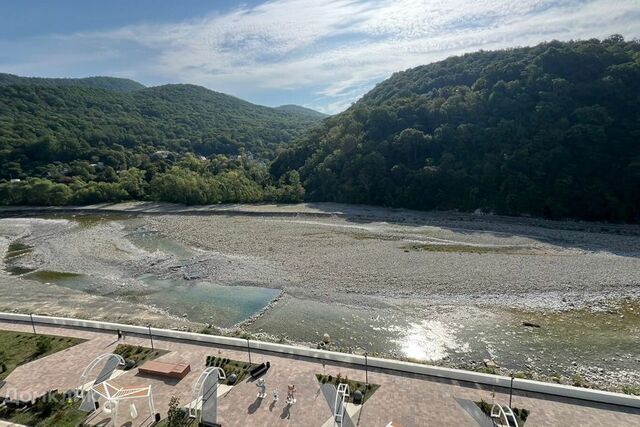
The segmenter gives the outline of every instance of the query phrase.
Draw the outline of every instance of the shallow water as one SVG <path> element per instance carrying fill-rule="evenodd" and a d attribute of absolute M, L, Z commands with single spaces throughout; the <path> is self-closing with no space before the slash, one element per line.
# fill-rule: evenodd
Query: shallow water
<path fill-rule="evenodd" d="M 146 303 L 164 308 L 176 316 L 186 314 L 190 320 L 205 323 L 209 323 L 219 327 L 230 327 L 252 316 L 261 310 L 281 292 L 277 289 L 263 288 L 251 286 L 224 286 L 202 281 L 195 282 L 180 280 L 164 280 L 148 275 L 139 278 L 154 290 L 140 298 Z"/>
<path fill-rule="evenodd" d="M 280 294 L 280 290 L 251 286 L 225 286 L 204 281 L 192 281 L 177 279 L 166 280 L 158 278 L 150 274 L 145 274 L 135 279 L 147 285 L 149 289 L 139 292 L 117 291 L 106 296 L 125 298 L 133 302 L 153 305 L 165 310 L 172 315 L 185 316 L 192 321 L 212 324 L 219 327 L 230 327 L 249 318 L 259 312 Z M 15 242 L 10 245 L 5 258 L 5 271 L 13 275 L 24 275 L 25 279 L 36 280 L 45 284 L 53 284 L 88 293 L 101 293 L 101 288 L 98 280 L 86 275 L 59 271 L 36 270 L 15 264 L 19 256 L 31 253 L 31 247 L 19 242 Z M 194 256 L 196 252 L 164 237 L 156 232 L 134 229 L 127 237 L 132 243 L 148 252 L 161 251 L 175 255 L 178 260 L 184 260 Z M 83 218 L 79 224 L 83 227 L 89 227 L 106 221 L 104 217 Z"/>
<path fill-rule="evenodd" d="M 358 307 L 301 299 L 288 296 L 277 303 L 275 307 L 267 312 L 248 328 L 253 332 L 263 332 L 301 342 L 320 343 L 325 332 L 330 335 L 332 343 L 341 349 L 366 351 L 372 354 L 394 354 L 398 356 L 420 360 L 438 360 L 455 350 L 464 351 L 465 345 L 457 340 L 455 328 L 438 320 L 424 320 L 393 307 L 380 308 Z"/>

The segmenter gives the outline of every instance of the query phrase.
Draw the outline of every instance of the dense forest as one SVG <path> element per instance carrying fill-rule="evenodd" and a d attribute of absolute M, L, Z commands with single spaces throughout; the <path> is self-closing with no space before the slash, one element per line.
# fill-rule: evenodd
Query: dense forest
<path fill-rule="evenodd" d="M 29 85 L 46 86 L 50 87 L 55 86 L 74 86 L 87 87 L 111 90 L 125 93 L 132 92 L 146 87 L 140 83 L 130 79 L 110 77 L 99 76 L 83 78 L 50 78 L 28 77 L 23 77 L 11 74 L 0 73 L 0 86 L 13 85 Z"/>
<path fill-rule="evenodd" d="M 85 86 L 42 84 L 46 79 L 23 79 L 16 84 L 0 85 L 0 204 L 80 204 L 131 199 L 149 199 L 188 203 L 253 202 L 265 200 L 300 201 L 303 193 L 295 171 L 273 180 L 268 171 L 267 162 L 275 156 L 278 149 L 319 122 L 324 117 L 303 109 L 280 109 L 258 106 L 231 96 L 190 85 L 170 85 L 141 89 L 124 93 L 119 89 L 112 90 Z"/>
<path fill-rule="evenodd" d="M 170 85 L 148 88 L 116 84 L 120 79 L 28 79 L 0 74 L 0 204 L 80 204 L 131 199 L 160 200 L 192 204 L 273 201 L 332 201 L 424 209 L 480 210 L 500 214 L 640 222 L 640 42 L 612 36 L 604 40 L 550 42 L 531 47 L 468 54 L 400 72 L 382 82 L 346 111 L 330 118 L 299 106 L 263 107 L 193 85 Z"/>
<path fill-rule="evenodd" d="M 377 86 L 345 112 L 330 118 L 277 157 L 269 169 L 276 178 L 295 170 L 299 172 L 308 200 L 362 203 L 422 209 L 480 210 L 502 214 L 640 222 L 640 41 L 626 41 L 620 36 L 612 36 L 604 40 L 550 42 L 531 47 L 468 54 L 397 73 Z"/>

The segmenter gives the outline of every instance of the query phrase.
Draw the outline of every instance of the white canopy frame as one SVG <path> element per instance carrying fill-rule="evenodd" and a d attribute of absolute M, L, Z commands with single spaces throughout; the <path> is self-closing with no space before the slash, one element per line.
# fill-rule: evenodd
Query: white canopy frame
<path fill-rule="evenodd" d="M 90 374 L 93 370 L 99 363 L 103 361 L 107 361 L 112 358 L 118 359 L 118 366 L 124 366 L 126 362 L 122 356 L 117 354 L 111 353 L 105 353 L 95 358 L 84 370 L 80 378 L 79 386 L 76 390 L 76 398 L 84 398 L 87 390 L 88 379 Z"/>
<path fill-rule="evenodd" d="M 91 387 L 91 391 L 96 393 L 107 401 L 102 409 L 106 413 L 111 413 L 113 426 L 116 426 L 116 422 L 119 404 L 121 401 L 137 399 L 147 399 L 151 418 L 155 416 L 155 409 L 151 385 L 140 387 L 126 387 L 122 388 L 112 385 L 107 380 Z M 131 415 L 134 419 L 137 415 L 137 410 L 132 402 Z"/>
<path fill-rule="evenodd" d="M 510 407 L 505 405 L 493 404 L 491 411 L 491 417 L 498 426 L 502 426 L 511 427 L 511 426 L 518 427 L 517 419 L 516 419 L 515 415 Z"/>
<path fill-rule="evenodd" d="M 202 414 L 198 415 L 198 406 L 202 404 L 203 396 L 203 389 L 205 382 L 210 375 L 217 375 L 217 380 L 226 380 L 226 375 L 223 369 L 219 367 L 207 367 L 200 375 L 194 384 L 192 391 L 192 397 L 188 407 L 189 418 L 199 418 L 196 420 L 199 424 Z"/>
<path fill-rule="evenodd" d="M 347 399 L 350 395 L 349 385 L 345 383 L 339 383 L 337 389 L 334 405 L 334 423 L 337 425 L 342 425 Z"/>

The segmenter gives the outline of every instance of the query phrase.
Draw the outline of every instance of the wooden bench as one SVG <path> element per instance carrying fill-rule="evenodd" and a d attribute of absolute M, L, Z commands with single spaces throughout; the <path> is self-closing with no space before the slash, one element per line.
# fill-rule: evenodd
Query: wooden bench
<path fill-rule="evenodd" d="M 187 363 L 170 363 L 154 361 L 148 361 L 138 368 L 139 373 L 150 375 L 162 376 L 180 379 L 184 378 L 190 371 L 190 365 Z"/>

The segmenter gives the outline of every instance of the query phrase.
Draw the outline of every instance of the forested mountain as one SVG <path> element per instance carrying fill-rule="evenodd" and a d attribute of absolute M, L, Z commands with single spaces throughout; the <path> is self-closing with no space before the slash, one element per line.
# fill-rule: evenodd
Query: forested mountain
<path fill-rule="evenodd" d="M 613 36 L 601 41 L 595 40 L 544 43 L 537 46 L 489 52 L 482 51 L 399 72 L 381 83 L 345 112 L 329 119 L 279 156 L 270 167 L 276 178 L 291 170 L 299 170 L 309 200 L 365 203 L 423 209 L 485 210 L 503 214 L 544 216 L 554 218 L 572 217 L 593 220 L 640 221 L 640 42 Z"/>
<path fill-rule="evenodd" d="M 101 76 L 82 78 L 55 78 L 23 77 L 4 73 L 0 73 L 0 86 L 9 85 L 19 85 L 56 86 L 74 86 L 87 87 L 111 90 L 124 93 L 146 88 L 142 84 L 132 80 L 123 78 L 107 77 Z"/>
<path fill-rule="evenodd" d="M 292 104 L 287 104 L 289 105 L 284 105 L 276 107 L 276 109 L 305 117 L 305 116 L 311 118 L 320 119 L 328 117 L 328 115 L 312 109 Z"/>
<path fill-rule="evenodd" d="M 234 97 L 191 85 L 170 85 L 141 89 L 129 93 L 79 86 L 43 86 L 39 84 L 0 85 L 0 180 L 20 179 L 21 182 L 0 184 L 0 204 L 47 204 L 82 203 L 152 197 L 164 200 L 189 203 L 211 203 L 223 201 L 289 200 L 277 189 L 293 182 L 292 200 L 300 200 L 301 189 L 295 173 L 272 183 L 265 163 L 275 156 L 276 149 L 304 133 L 320 119 L 304 114 L 255 105 Z"/>

